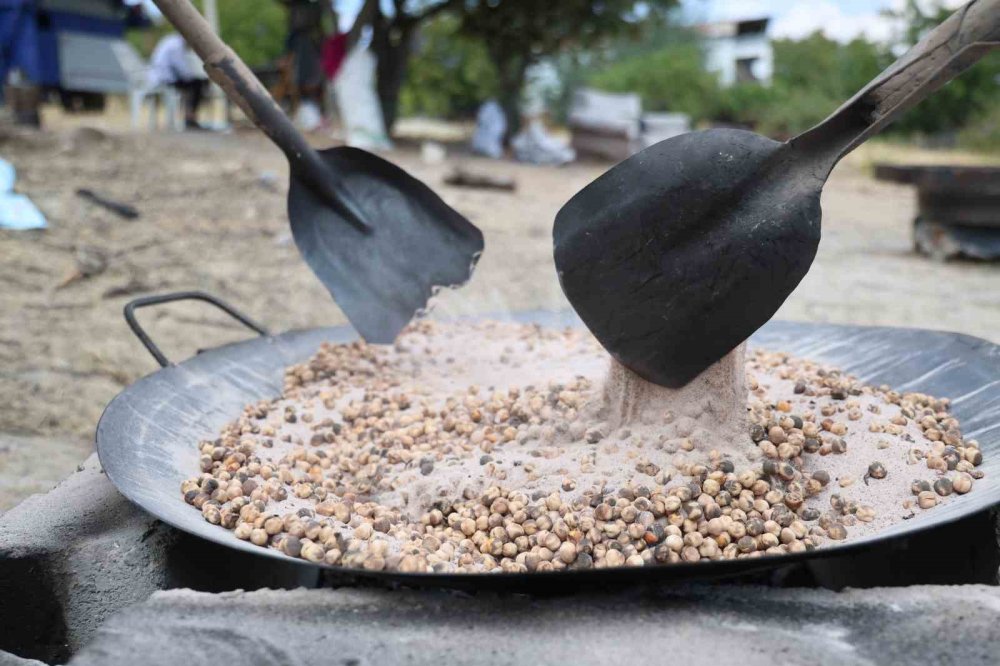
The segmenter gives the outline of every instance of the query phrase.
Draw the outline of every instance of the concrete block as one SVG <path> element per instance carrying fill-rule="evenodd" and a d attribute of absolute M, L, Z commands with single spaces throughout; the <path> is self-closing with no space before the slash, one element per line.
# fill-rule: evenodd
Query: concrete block
<path fill-rule="evenodd" d="M 543 600 L 515 595 L 345 589 L 241 592 L 210 595 L 186 591 L 161 592 L 111 619 L 70 663 L 74 666 L 195 663 L 298 664 L 374 665 L 379 664 L 571 664 L 575 666 L 654 663 L 738 663 L 742 666 L 857 664 L 993 664 L 1000 644 L 1000 590 L 986 586 L 888 588 L 842 592 L 725 586 L 721 587 L 679 587 L 668 590 L 598 595 L 581 594 Z"/>
<path fill-rule="evenodd" d="M 181 533 L 149 516 L 122 497 L 103 473 L 95 454 L 50 493 L 32 496 L 0 517 L 0 587 L 4 592 L 0 610 L 0 650 L 45 661 L 63 661 L 88 641 L 96 629 L 113 613 L 149 597 L 154 591 L 176 587 L 213 591 L 311 585 L 318 580 L 317 569 L 272 563 L 248 554 L 238 553 Z"/>
<path fill-rule="evenodd" d="M 143 604 L 155 591 L 182 588 L 214 593 L 239 589 L 315 587 L 319 580 L 318 570 L 238 552 L 188 536 L 162 524 L 125 500 L 104 476 L 95 455 L 49 494 L 33 496 L 0 518 L 0 650 L 50 663 L 66 661 L 97 635 L 93 652 L 84 651 L 81 663 L 104 650 L 116 658 L 132 649 L 148 663 L 159 663 L 161 653 L 174 659 L 172 640 L 212 654 L 231 648 L 298 659 L 280 631 L 296 641 L 315 641 L 320 648 L 353 654 L 352 641 L 359 641 L 359 658 L 377 654 L 386 664 L 406 656 L 413 645 L 441 658 L 460 659 L 463 653 L 422 640 L 416 626 L 446 644 L 453 633 L 455 646 L 499 645 L 498 652 L 464 655 L 473 662 L 489 654 L 503 661 L 506 649 L 519 659 L 529 658 L 522 640 L 538 651 L 564 632 L 586 649 L 573 649 L 574 662 L 589 663 L 590 655 L 603 655 L 598 638 L 614 643 L 618 633 L 636 643 L 627 654 L 646 657 L 667 643 L 642 643 L 638 629 L 676 639 L 691 636 L 710 645 L 719 639 L 700 627 L 749 622 L 765 637 L 745 649 L 766 655 L 796 644 L 795 634 L 832 650 L 837 644 L 821 635 L 828 614 L 838 635 L 848 630 L 854 648 L 875 649 L 867 621 L 900 633 L 900 648 L 917 650 L 919 637 L 891 612 L 893 603 L 927 614 L 908 621 L 928 633 L 924 641 L 934 655 L 947 648 L 967 655 L 997 630 L 982 624 L 976 609 L 1000 610 L 995 587 L 921 587 L 839 595 L 827 591 L 762 589 L 741 587 L 683 588 L 684 592 L 634 592 L 616 597 L 561 591 L 573 595 L 541 600 L 524 596 L 371 590 L 209 595 L 183 593 L 159 594 Z M 812 561 L 783 576 L 768 576 L 769 583 L 782 585 L 821 584 L 828 587 L 996 581 L 998 555 L 995 514 L 984 512 L 910 540 L 863 551 L 850 558 Z M 587 631 L 563 622 L 575 616 Z M 397 642 L 392 626 L 411 642 Z M 554 634 L 538 633 L 535 621 Z M 327 577 L 326 584 L 337 585 L 338 577 Z M 943 643 L 927 637 L 946 636 Z M 968 635 L 968 645 L 956 638 Z"/>
<path fill-rule="evenodd" d="M 36 660 L 22 658 L 7 652 L 0 651 L 0 666 L 45 666 L 45 664 Z"/>

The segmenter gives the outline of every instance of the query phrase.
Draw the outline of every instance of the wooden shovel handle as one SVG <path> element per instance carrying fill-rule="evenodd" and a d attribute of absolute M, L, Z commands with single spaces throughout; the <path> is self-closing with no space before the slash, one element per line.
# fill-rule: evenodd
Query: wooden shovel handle
<path fill-rule="evenodd" d="M 975 63 L 990 51 L 1000 46 L 1000 0 L 972 0 L 939 25 L 867 86 L 820 124 L 793 140 L 792 144 L 800 148 L 828 149 L 833 152 L 833 163 L 885 128 L 901 115 Z"/>
<path fill-rule="evenodd" d="M 352 224 L 364 231 L 371 230 L 357 205 L 339 184 L 339 180 L 296 128 L 259 80 L 233 50 L 223 42 L 189 0 L 153 0 L 156 5 L 203 61 L 208 76 L 224 90 L 228 98 L 240 107 L 247 116 L 284 152 L 290 163 L 294 175 L 303 179 L 315 193 L 340 210 Z"/>

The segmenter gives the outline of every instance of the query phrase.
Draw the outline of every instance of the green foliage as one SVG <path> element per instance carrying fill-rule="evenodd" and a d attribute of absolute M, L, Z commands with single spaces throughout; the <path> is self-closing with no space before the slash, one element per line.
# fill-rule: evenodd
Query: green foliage
<path fill-rule="evenodd" d="M 954 131 L 965 126 L 1000 103 L 1000 87 L 997 83 L 1000 72 L 1000 57 L 993 55 L 971 68 L 916 107 L 905 114 L 897 121 L 894 131 L 903 134 L 930 134 Z"/>
<path fill-rule="evenodd" d="M 772 42 L 774 54 L 774 84 L 788 88 L 807 88 L 830 99 L 844 101 L 860 89 L 892 62 L 893 58 L 887 55 L 884 50 L 864 40 L 856 39 L 846 44 L 841 44 L 826 37 L 819 31 L 802 40 L 779 39 Z"/>
<path fill-rule="evenodd" d="M 666 10 L 675 6 L 678 0 L 604 0 L 599 3 L 588 0 L 561 0 L 557 2 L 539 2 L 535 0 L 473 0 L 465 4 L 462 13 L 462 29 L 468 35 L 481 38 L 493 55 L 503 55 L 503 51 L 519 54 L 533 61 L 570 49 L 585 49 L 598 47 L 614 39 L 638 36 L 664 19 Z"/>
<path fill-rule="evenodd" d="M 977 152 L 1000 152 L 1000 104 L 996 104 L 989 110 L 980 114 L 969 122 L 966 126 L 959 131 L 957 138 L 958 146 L 964 149 Z"/>
<path fill-rule="evenodd" d="M 681 44 L 662 48 L 654 52 L 632 56 L 604 68 L 590 77 L 589 84 L 597 88 L 611 92 L 636 92 L 642 97 L 644 110 L 652 111 L 670 111 L 686 113 L 697 119 L 714 118 L 720 112 L 721 94 L 716 77 L 702 68 L 702 53 L 696 44 Z"/>
<path fill-rule="evenodd" d="M 765 95 L 760 95 L 740 120 L 771 136 L 786 138 L 808 129 L 821 121 L 862 88 L 892 62 L 893 58 L 886 50 L 859 38 L 843 45 L 829 39 L 820 33 L 816 33 L 802 40 L 777 40 L 773 41 L 774 55 L 774 71 L 772 83 Z"/>
<path fill-rule="evenodd" d="M 651 51 L 635 52 L 603 68 L 589 78 L 589 85 L 613 92 L 638 92 L 643 101 L 643 108 L 653 111 L 674 111 L 689 114 L 694 122 L 717 122 L 749 126 L 774 136 L 786 136 L 809 127 L 820 120 L 857 89 L 855 81 L 880 70 L 874 49 L 861 41 L 842 46 L 818 34 L 800 42 L 781 40 L 774 43 L 775 57 L 775 79 L 770 86 L 746 83 L 723 89 L 715 76 L 705 71 L 703 54 L 697 43 L 689 39 L 679 39 Z"/>
<path fill-rule="evenodd" d="M 401 111 L 405 116 L 418 114 L 451 118 L 472 115 L 484 100 L 497 94 L 496 72 L 482 43 L 460 34 L 460 21 L 452 15 L 442 14 L 422 27 L 416 51 L 411 57 L 400 98 Z"/>
<path fill-rule="evenodd" d="M 462 33 L 482 42 L 495 66 L 500 100 L 507 114 L 511 129 L 516 130 L 519 120 L 517 99 L 523 90 L 527 68 L 543 59 L 567 52 L 598 48 L 611 41 L 628 37 L 634 38 L 662 22 L 668 9 L 676 6 L 678 0 L 603 0 L 598 3 L 591 0 L 565 0 L 542 2 L 535 0 L 470 0 L 461 6 Z"/>
<path fill-rule="evenodd" d="M 217 0 L 221 36 L 251 68 L 271 63 L 280 56 L 284 49 L 287 26 L 287 14 L 281 3 L 277 0 Z M 160 38 L 174 30 L 168 21 L 164 20 L 159 24 L 147 29 L 129 31 L 128 41 L 146 58 L 150 56 Z M 201 2 L 196 2 L 197 7 L 201 8 Z"/>
<path fill-rule="evenodd" d="M 801 41 L 779 40 L 774 41 L 775 71 L 771 85 L 743 84 L 721 89 L 716 78 L 704 70 L 702 54 L 696 44 L 675 31 L 674 42 L 651 52 L 638 52 L 600 70 L 589 79 L 590 84 L 608 91 L 636 91 L 643 97 L 644 108 L 653 111 L 674 111 L 688 113 L 694 121 L 714 121 L 749 126 L 776 137 L 790 136 L 819 122 L 882 70 L 889 60 L 877 47 L 861 40 L 842 45 L 817 33 Z"/>
<path fill-rule="evenodd" d="M 817 33 L 801 40 L 774 40 L 774 74 L 770 87 L 747 83 L 723 90 L 703 72 L 698 52 L 688 44 L 667 45 L 651 53 L 639 53 L 603 68 L 589 78 L 589 84 L 610 91 L 636 91 L 642 96 L 645 108 L 686 112 L 696 121 L 712 121 L 747 125 L 772 136 L 783 138 L 799 133 L 821 121 L 875 77 L 894 60 L 894 56 L 886 49 L 859 39 L 843 45 Z M 991 56 L 968 71 L 900 119 L 893 131 L 898 134 L 936 133 L 964 127 L 1000 100 L 1000 89 L 996 82 L 1000 72 L 1000 57 Z"/>
<path fill-rule="evenodd" d="M 277 0 L 218 0 L 219 19 L 221 36 L 250 67 L 261 66 L 272 62 L 280 56 L 284 50 L 287 26 L 287 12 Z"/>
<path fill-rule="evenodd" d="M 664 8 L 675 6 L 677 0 L 660 0 L 641 2 L 634 0 L 606 0 L 600 4 L 587 0 L 565 0 L 543 3 L 532 0 L 447 0 L 435 4 L 425 3 L 423 13 L 406 15 L 408 21 L 422 21 L 421 17 L 431 12 L 434 16 L 421 24 L 418 46 L 411 56 L 400 98 L 403 113 L 419 113 L 453 117 L 471 114 L 488 97 L 498 97 L 507 109 L 511 125 L 517 124 L 516 101 L 524 85 L 526 69 L 541 59 L 553 57 L 571 60 L 569 55 L 600 46 L 609 40 L 638 36 L 662 22 Z M 569 78 L 580 78 L 577 70 Z"/>
<path fill-rule="evenodd" d="M 989 55 L 900 118 L 893 130 L 902 134 L 930 134 L 955 131 L 971 123 L 976 123 L 978 118 L 989 114 L 1000 102 L 1000 54 L 994 53 Z M 953 10 L 946 9 L 939 0 L 926 12 L 915 0 L 909 0 L 897 16 L 903 18 L 908 27 L 904 45 L 909 46 L 915 43 L 925 34 L 950 16 Z"/>
<path fill-rule="evenodd" d="M 774 40 L 774 76 L 770 86 L 745 84 L 723 89 L 704 73 L 697 50 L 674 31 L 673 43 L 661 44 L 654 50 L 626 52 L 617 61 L 599 68 L 587 78 L 587 83 L 608 91 L 638 91 L 648 110 L 669 110 L 689 113 L 693 120 L 745 124 L 773 137 L 785 138 L 805 130 L 824 119 L 896 59 L 890 49 L 858 39 L 843 45 L 817 33 L 801 40 Z M 903 116 L 890 131 L 899 135 L 943 133 L 967 127 L 963 141 L 978 137 L 985 143 L 998 140 L 997 124 L 979 120 L 1000 104 L 1000 54 L 992 54 Z M 901 15 L 907 21 L 907 47 L 950 15 L 950 11 L 939 7 L 926 14 L 911 0 Z"/>

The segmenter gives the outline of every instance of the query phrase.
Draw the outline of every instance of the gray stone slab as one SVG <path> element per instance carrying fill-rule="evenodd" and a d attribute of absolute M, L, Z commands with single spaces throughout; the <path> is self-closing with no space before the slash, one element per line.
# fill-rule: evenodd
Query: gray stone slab
<path fill-rule="evenodd" d="M 167 584 L 166 551 L 177 535 L 121 498 L 104 476 L 94 455 L 50 493 L 32 496 L 0 517 L 0 581 L 9 600 L 0 611 L 0 624 L 19 629 L 5 635 L 1 647 L 22 655 L 48 659 L 61 657 L 82 643 L 113 611 L 142 600 Z"/>
<path fill-rule="evenodd" d="M 94 441 L 70 437 L 49 437 L 33 435 L 21 435 L 0 431 L 0 514 L 30 495 L 50 490 L 77 468 L 81 460 L 94 451 Z"/>
<path fill-rule="evenodd" d="M 372 665 L 376 664 L 554 664 L 591 665 L 658 663 L 737 663 L 741 666 L 873 664 L 996 664 L 1000 650 L 1000 589 L 984 586 L 887 588 L 841 592 L 729 586 L 684 588 L 654 592 L 574 596 L 543 599 L 515 596 L 359 589 L 239 592 L 213 595 L 184 591 L 162 592 L 110 620 L 71 662 L 72 666 L 196 663 Z"/>
<path fill-rule="evenodd" d="M 0 666 L 45 666 L 45 663 L 35 660 L 22 658 L 7 652 L 0 651 Z"/>
<path fill-rule="evenodd" d="M 113 613 L 149 597 L 155 591 L 178 586 L 211 591 L 261 587 L 293 587 L 318 581 L 315 569 L 291 565 L 276 566 L 272 562 L 228 550 L 178 532 L 142 511 L 119 494 L 104 474 L 95 454 L 50 493 L 32 496 L 0 517 L 0 624 L 0 649 L 25 657 L 54 661 L 65 660 L 90 639 L 96 629 Z"/>

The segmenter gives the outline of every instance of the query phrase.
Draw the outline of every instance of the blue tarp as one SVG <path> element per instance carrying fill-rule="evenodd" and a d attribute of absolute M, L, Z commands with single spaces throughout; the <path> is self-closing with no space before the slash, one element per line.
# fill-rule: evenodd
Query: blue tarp
<path fill-rule="evenodd" d="M 20 68 L 32 82 L 44 86 L 59 87 L 61 82 L 59 63 L 58 33 L 72 32 L 120 39 L 124 34 L 126 26 L 126 15 L 123 10 L 121 18 L 110 18 L 57 10 L 49 10 L 39 13 L 35 0 L 0 0 L 0 86 L 6 81 L 7 75 L 12 68 Z M 133 23 L 142 18 L 141 13 L 137 19 L 129 18 Z"/>

